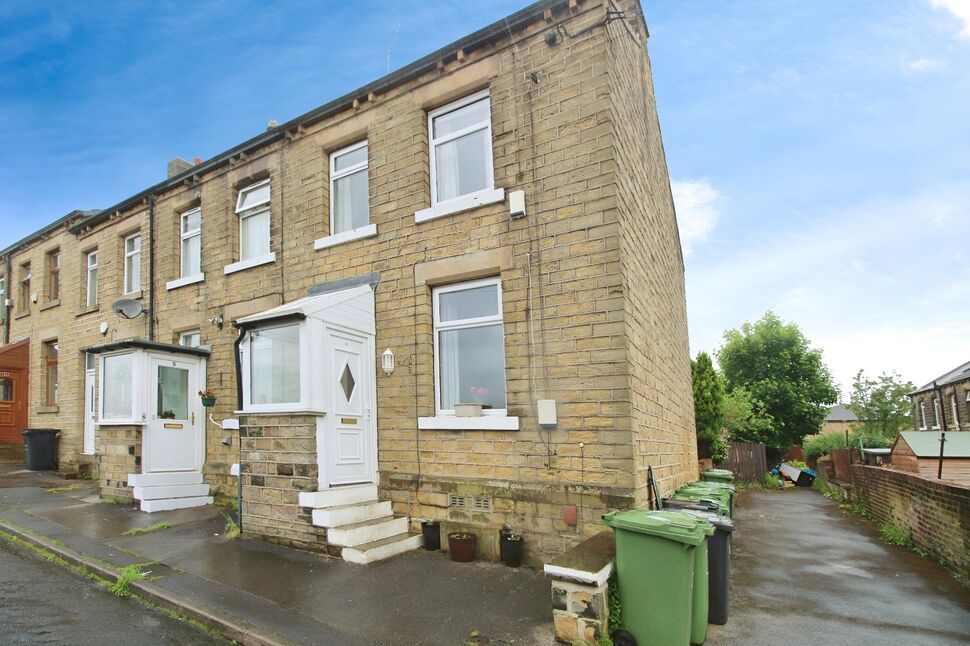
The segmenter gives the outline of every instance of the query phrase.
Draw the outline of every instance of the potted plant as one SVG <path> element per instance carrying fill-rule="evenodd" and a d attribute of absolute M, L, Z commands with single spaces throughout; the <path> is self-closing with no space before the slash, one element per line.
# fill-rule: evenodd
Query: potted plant
<path fill-rule="evenodd" d="M 212 391 L 208 389 L 204 391 L 202 390 L 198 391 L 198 395 L 200 396 L 203 407 L 210 407 L 214 406 L 216 402 L 216 398 Z"/>
<path fill-rule="evenodd" d="M 522 563 L 524 544 L 523 535 L 509 531 L 502 534 L 501 541 L 501 548 L 502 560 L 504 564 L 510 567 L 520 567 Z"/>
<path fill-rule="evenodd" d="M 440 524 L 438 521 L 429 519 L 422 522 L 422 528 L 424 549 L 431 551 L 435 551 L 440 550 L 441 546 L 440 535 Z"/>
<path fill-rule="evenodd" d="M 469 402 L 462 402 L 454 404 L 455 415 L 458 417 L 480 417 L 483 409 L 487 406 L 483 403 L 490 393 L 487 388 L 480 386 L 471 386 L 469 389 L 473 401 Z"/>
<path fill-rule="evenodd" d="M 476 559 L 477 535 L 469 532 L 453 532 L 448 534 L 449 551 L 451 559 L 456 562 L 470 562 Z"/>

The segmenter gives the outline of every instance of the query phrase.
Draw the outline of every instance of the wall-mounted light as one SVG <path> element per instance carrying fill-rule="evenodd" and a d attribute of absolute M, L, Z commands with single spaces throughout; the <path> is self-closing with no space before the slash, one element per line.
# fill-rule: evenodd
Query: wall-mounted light
<path fill-rule="evenodd" d="M 387 348 L 382 355 L 382 368 L 386 375 L 391 375 L 395 368 L 395 356 L 391 349 Z"/>
<path fill-rule="evenodd" d="M 220 329 L 222 329 L 224 322 L 223 316 L 220 314 L 216 314 L 208 319 L 209 323 L 215 325 Z"/>

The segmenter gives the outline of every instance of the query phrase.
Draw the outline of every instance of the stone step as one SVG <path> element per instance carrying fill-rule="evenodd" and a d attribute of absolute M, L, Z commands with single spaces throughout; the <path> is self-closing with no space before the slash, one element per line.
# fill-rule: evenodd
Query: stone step
<path fill-rule="evenodd" d="M 169 498 L 182 498 L 206 496 L 209 494 L 209 485 L 205 484 L 181 484 L 179 485 L 151 486 L 145 487 L 134 487 L 133 495 L 136 500 L 157 500 Z"/>
<path fill-rule="evenodd" d="M 356 503 L 378 501 L 378 487 L 374 484 L 367 484 L 363 485 L 348 485 L 330 488 L 315 492 L 299 492 L 299 506 L 316 509 L 340 506 Z"/>
<path fill-rule="evenodd" d="M 407 532 L 409 523 L 407 517 L 398 517 L 388 516 L 383 518 L 373 519 L 329 529 L 327 533 L 327 540 L 329 544 L 346 547 L 356 546 Z"/>
<path fill-rule="evenodd" d="M 371 502 L 356 503 L 312 510 L 312 524 L 315 526 L 331 528 L 360 522 L 392 515 L 392 503 L 388 501 L 369 501 Z"/>
<path fill-rule="evenodd" d="M 172 498 L 156 500 L 145 500 L 141 501 L 140 506 L 141 510 L 148 513 L 202 506 L 212 504 L 213 500 L 213 496 L 195 496 L 197 497 L 176 498 Z"/>
<path fill-rule="evenodd" d="M 350 547 L 344 547 L 341 552 L 342 558 L 346 561 L 361 564 L 367 564 L 383 560 L 402 553 L 418 549 L 423 545 L 423 537 L 421 533 L 404 532 L 389 537 Z"/>
<path fill-rule="evenodd" d="M 174 472 L 142 474 L 128 474 L 127 481 L 129 486 L 136 487 L 146 487 L 179 485 L 190 485 L 201 484 L 203 480 L 202 472 L 192 471 L 185 472 Z"/>

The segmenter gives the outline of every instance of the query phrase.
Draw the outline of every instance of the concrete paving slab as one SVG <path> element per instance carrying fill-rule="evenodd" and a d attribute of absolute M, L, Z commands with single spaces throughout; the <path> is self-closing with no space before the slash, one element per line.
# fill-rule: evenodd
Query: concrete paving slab
<path fill-rule="evenodd" d="M 732 552 L 731 615 L 727 626 L 711 626 L 707 643 L 715 646 L 741 644 L 762 645 L 797 642 L 867 645 L 967 644 L 970 633 L 970 591 L 942 568 L 903 549 L 884 544 L 874 524 L 841 511 L 834 502 L 807 488 L 784 491 L 745 491 L 736 512 L 737 530 Z"/>
<path fill-rule="evenodd" d="M 219 516 L 218 510 L 211 507 L 203 507 L 152 513 L 142 513 L 136 506 L 99 502 L 65 507 L 48 508 L 36 513 L 86 536 L 101 539 L 123 536 L 124 532 L 136 529 L 146 529 L 163 522 L 176 526 L 183 523 L 193 523 L 203 519 L 215 518 Z"/>

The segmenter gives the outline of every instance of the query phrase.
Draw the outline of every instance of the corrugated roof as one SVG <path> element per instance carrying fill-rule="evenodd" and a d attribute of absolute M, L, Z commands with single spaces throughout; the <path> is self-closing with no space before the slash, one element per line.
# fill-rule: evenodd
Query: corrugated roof
<path fill-rule="evenodd" d="M 837 404 L 830 407 L 829 412 L 825 419 L 825 422 L 852 422 L 859 421 L 859 419 L 853 411 L 843 404 Z"/>
<path fill-rule="evenodd" d="M 970 379 L 970 360 L 954 369 L 940 376 L 916 390 L 913 394 L 934 389 L 934 381 L 938 386 L 942 386 L 965 379 Z"/>
<path fill-rule="evenodd" d="M 906 431 L 900 434 L 918 458 L 938 457 L 940 452 L 940 440 L 941 432 L 935 431 Z M 970 458 L 970 432 L 963 431 L 959 432 L 946 432 L 946 441 L 944 447 L 944 457 L 963 458 Z"/>

